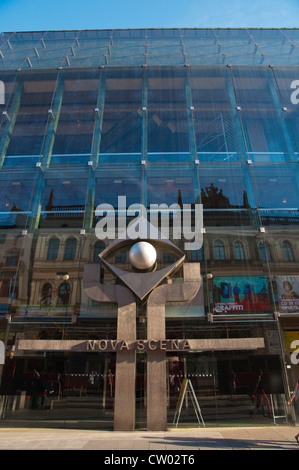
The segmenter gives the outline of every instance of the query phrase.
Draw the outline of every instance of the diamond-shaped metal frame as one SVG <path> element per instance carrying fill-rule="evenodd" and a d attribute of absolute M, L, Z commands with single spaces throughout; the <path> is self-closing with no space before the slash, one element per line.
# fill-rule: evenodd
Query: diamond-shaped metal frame
<path fill-rule="evenodd" d="M 127 231 L 122 234 L 105 249 L 99 255 L 101 263 L 126 285 L 141 301 L 164 279 L 179 268 L 185 259 L 185 254 L 176 246 L 143 217 L 141 216 L 136 219 L 134 223 L 139 225 L 142 236 L 132 240 L 128 235 Z M 140 241 L 146 241 L 151 242 L 156 249 L 171 248 L 172 252 L 177 253 L 178 259 L 169 266 L 160 270 L 151 272 L 135 272 L 125 271 L 120 269 L 108 262 L 105 258 L 111 255 L 116 250 L 125 246 L 131 246 Z"/>

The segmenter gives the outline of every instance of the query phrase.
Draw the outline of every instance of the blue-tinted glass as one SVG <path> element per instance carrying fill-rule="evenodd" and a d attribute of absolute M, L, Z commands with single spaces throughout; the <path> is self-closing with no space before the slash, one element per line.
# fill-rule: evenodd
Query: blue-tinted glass
<path fill-rule="evenodd" d="M 60 242 L 58 238 L 51 238 L 49 242 L 47 257 L 48 260 L 56 260 L 58 255 L 59 248 Z"/>
<path fill-rule="evenodd" d="M 167 164 L 163 167 L 155 163 L 147 164 L 147 204 L 166 204 L 169 206 L 173 204 L 194 204 L 198 195 L 198 190 L 196 185 L 194 169 L 192 165 L 183 163 L 171 165 Z"/>
<path fill-rule="evenodd" d="M 94 204 L 96 208 L 100 204 L 111 204 L 114 208 L 118 208 L 119 198 L 121 196 L 125 196 L 126 208 L 132 204 L 141 202 L 141 169 L 136 169 L 132 166 L 129 171 L 125 164 L 113 165 L 107 165 L 107 169 L 105 166 L 101 166 L 101 169 L 97 170 L 95 174 Z"/>
<path fill-rule="evenodd" d="M 188 64 L 193 65 L 224 65 L 228 64 L 227 58 L 223 54 L 205 55 L 192 55 L 188 54 L 187 59 L 186 59 Z"/>
<path fill-rule="evenodd" d="M 259 38 L 262 37 L 277 37 L 279 38 L 283 36 L 281 30 L 277 29 L 265 29 L 262 28 L 258 29 L 248 29 L 248 31 L 250 34 Z"/>
<path fill-rule="evenodd" d="M 3 215 L 2 225 L 5 225 L 5 219 L 10 225 L 14 225 L 13 220 L 18 219 L 20 225 L 25 225 L 28 212 L 29 211 L 32 197 L 32 193 L 35 182 L 35 176 L 33 171 L 24 169 L 20 171 L 16 170 L 14 171 L 10 169 L 10 171 L 2 170 L 0 177 L 1 184 L 0 187 L 0 211 Z M 7 216 L 3 213 L 10 213 L 10 216 Z M 10 218 L 12 222 L 9 222 Z"/>
<path fill-rule="evenodd" d="M 54 168 L 45 172 L 43 186 L 43 192 L 41 198 L 41 213 L 40 224 L 42 228 L 53 227 L 81 227 L 84 213 L 87 191 L 87 171 L 82 168 L 77 171 L 72 170 L 68 168 L 59 167 L 59 171 Z"/>
<path fill-rule="evenodd" d="M 224 260 L 225 258 L 225 252 L 223 243 L 221 241 L 217 240 L 214 245 L 214 249 L 215 257 L 216 260 Z"/>
<path fill-rule="evenodd" d="M 296 53 L 296 55 L 290 55 L 272 56 L 268 56 L 268 59 L 269 63 L 273 66 L 298 66 L 299 64 L 299 57 Z"/>
<path fill-rule="evenodd" d="M 287 110 L 284 114 L 285 119 L 288 124 L 289 131 L 292 137 L 295 142 L 297 153 L 299 148 L 299 141 L 298 137 L 299 133 L 299 107 L 298 92 L 297 92 L 299 84 L 299 66 L 295 67 L 275 67 L 274 72 L 275 78 L 277 83 L 283 106 L 287 108 Z"/>
<path fill-rule="evenodd" d="M 57 110 L 53 109 L 53 118 L 56 119 L 57 114 L 59 118 L 57 129 L 55 133 L 55 139 L 52 151 L 53 155 L 90 154 L 91 148 L 95 117 L 95 110 L 97 103 L 99 91 L 100 77 L 100 73 L 95 71 L 88 73 L 84 72 L 80 73 L 61 73 L 59 77 L 53 102 Z"/>
<path fill-rule="evenodd" d="M 192 104 L 194 107 L 194 126 L 197 149 L 197 155 L 200 160 L 208 160 L 219 159 L 224 161 L 238 159 L 239 144 L 238 143 L 236 122 L 232 110 L 232 97 L 228 86 L 231 82 L 229 71 L 227 67 L 221 68 L 202 67 L 198 68 L 192 68 L 189 75 L 192 100 Z"/>
<path fill-rule="evenodd" d="M 189 150 L 189 133 L 188 126 L 184 71 L 177 73 L 168 68 L 149 69 L 148 82 L 148 152 L 185 152 Z"/>
<path fill-rule="evenodd" d="M 184 51 L 189 55 L 199 55 L 203 54 L 204 55 L 217 54 L 221 52 L 221 48 L 218 44 L 204 45 L 196 44 L 198 45 L 193 44 L 191 45 L 184 45 Z"/>
<path fill-rule="evenodd" d="M 280 164 L 272 163 L 267 165 L 259 164 L 252 164 L 252 170 L 253 178 L 256 189 L 257 198 L 260 208 L 270 208 L 288 211 L 289 210 L 298 209 L 298 186 L 297 163 Z"/>
<path fill-rule="evenodd" d="M 185 64 L 185 60 L 182 54 L 178 54 L 174 55 L 165 55 L 161 56 L 157 55 L 149 55 L 146 57 L 146 61 L 147 65 L 181 65 Z"/>
<path fill-rule="evenodd" d="M 186 29 L 182 30 L 182 35 L 185 37 L 205 38 L 210 38 L 208 37 L 214 38 L 215 36 L 215 34 L 213 30 L 211 29 Z"/>
<path fill-rule="evenodd" d="M 215 29 L 214 31 L 216 36 L 217 36 L 222 39 L 223 38 L 245 38 L 249 37 L 249 33 L 248 30 L 244 29 Z"/>
<path fill-rule="evenodd" d="M 9 143 L 7 150 L 6 155 L 10 156 L 35 155 L 40 155 L 48 118 L 48 110 L 51 106 L 53 92 L 55 88 L 56 78 L 56 73 L 46 75 L 37 73 L 29 73 L 24 76 L 19 75 L 17 84 L 20 100 L 20 104 L 12 105 L 12 109 L 9 113 L 15 112 L 16 118 L 13 129 L 11 130 Z"/>
<path fill-rule="evenodd" d="M 100 154 L 136 153 L 141 152 L 141 135 L 142 111 L 142 87 L 141 70 L 136 70 L 131 73 L 126 69 L 122 71 L 117 70 L 114 74 L 112 70 L 105 75 L 105 102 L 101 137 Z"/>
<path fill-rule="evenodd" d="M 94 250 L 94 257 L 93 261 L 95 262 L 99 262 L 99 255 L 105 248 L 105 243 L 103 241 L 99 241 L 95 243 Z"/>
<path fill-rule="evenodd" d="M 275 160 L 275 154 L 279 155 L 281 154 L 287 158 L 293 159 L 293 155 L 295 150 L 293 141 L 286 126 L 285 117 L 282 112 L 282 105 L 276 83 L 270 68 L 244 67 L 232 67 L 232 74 L 237 102 L 241 109 L 239 114 L 241 119 L 248 152 L 252 152 L 254 158 L 256 153 L 268 153 L 271 158 Z"/>
<path fill-rule="evenodd" d="M 74 260 L 76 255 L 77 243 L 77 242 L 76 238 L 68 238 L 65 245 L 64 259 L 67 260 Z"/>
<path fill-rule="evenodd" d="M 288 241 L 284 241 L 282 245 L 283 250 L 284 258 L 286 261 L 294 261 L 294 257 L 291 245 L 290 244 Z"/>
<path fill-rule="evenodd" d="M 58 292 L 58 305 L 68 305 L 69 301 L 70 291 L 70 286 L 69 284 L 65 282 L 60 285 Z"/>

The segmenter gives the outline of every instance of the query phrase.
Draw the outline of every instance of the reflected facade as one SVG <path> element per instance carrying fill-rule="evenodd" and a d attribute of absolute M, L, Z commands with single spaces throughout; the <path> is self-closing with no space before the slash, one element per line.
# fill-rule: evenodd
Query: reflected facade
<path fill-rule="evenodd" d="M 298 208 L 299 176 L 298 163 L 299 85 L 299 29 L 146 29 L 4 33 L 0 34 L 0 80 L 4 83 L 5 95 L 1 104 L 0 149 L 0 338 L 5 348 L 5 362 L 1 365 L 0 426 L 91 427 L 97 429 L 113 429 L 114 414 L 116 351 L 21 350 L 18 345 L 21 340 L 117 340 L 117 304 L 94 301 L 87 296 L 83 285 L 84 265 L 99 265 L 99 255 L 113 240 L 108 231 L 106 238 L 98 239 L 95 229 L 102 216 L 96 209 L 101 204 L 109 204 L 119 219 L 119 198 L 125 196 L 125 210 L 133 204 L 143 204 L 149 218 L 152 205 L 187 207 L 193 224 L 195 204 L 203 204 L 203 243 L 201 249 L 185 251 L 187 263 L 200 263 L 200 288 L 195 300 L 186 304 L 167 303 L 165 311 L 166 339 L 212 340 L 211 349 L 166 352 L 167 426 L 174 426 L 184 378 L 194 389 L 206 426 L 237 425 L 268 425 L 273 422 L 297 423 L 299 410 L 286 404 L 299 378 L 296 350 L 299 343 L 299 215 Z M 136 429 L 146 428 L 147 392 L 147 352 L 141 350 L 136 353 Z M 250 412 L 255 406 L 253 385 L 259 370 L 263 371 L 264 388 L 270 404 L 272 417 L 267 416 L 267 403 L 251 417 Z M 147 339 L 147 303 L 136 300 L 136 328 L 138 341 Z M 178 426 L 199 426 L 192 399 L 188 396 L 182 404 Z M 110 261 L 121 270 L 131 270 L 127 251 L 120 249 Z M 172 254 L 159 252 L 158 264 L 162 269 L 174 262 Z M 238 348 L 217 348 L 215 340 L 237 339 Z M 99 282 L 115 285 L 119 281 L 106 270 Z M 180 285 L 184 276 L 179 269 L 168 282 Z M 263 338 L 264 347 L 250 346 L 250 338 Z M 184 251 L 184 241 L 170 237 L 172 242 Z M 127 213 L 127 224 L 134 214 Z"/>

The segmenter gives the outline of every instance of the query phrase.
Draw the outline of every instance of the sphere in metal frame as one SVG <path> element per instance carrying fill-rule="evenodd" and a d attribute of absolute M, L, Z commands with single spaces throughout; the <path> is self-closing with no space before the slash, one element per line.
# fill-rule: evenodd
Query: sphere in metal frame
<path fill-rule="evenodd" d="M 131 264 L 136 268 L 141 270 L 145 270 L 149 269 L 153 266 L 156 261 L 157 255 L 156 250 L 153 245 L 144 241 L 140 241 L 142 242 L 138 242 L 131 247 L 129 254 L 129 259 Z"/>

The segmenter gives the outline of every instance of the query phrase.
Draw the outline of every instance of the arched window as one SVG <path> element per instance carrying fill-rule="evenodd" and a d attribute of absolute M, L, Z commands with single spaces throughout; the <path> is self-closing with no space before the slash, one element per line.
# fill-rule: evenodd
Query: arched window
<path fill-rule="evenodd" d="M 19 258 L 19 252 L 17 251 L 12 251 L 7 255 L 5 265 L 8 266 L 17 266 Z"/>
<path fill-rule="evenodd" d="M 127 259 L 127 254 L 124 250 L 124 252 L 121 252 L 115 256 L 115 262 L 118 263 L 126 263 Z"/>
<path fill-rule="evenodd" d="M 98 241 L 95 243 L 94 250 L 94 261 L 95 263 L 99 261 L 99 256 L 98 256 L 105 248 L 105 243 L 102 241 Z"/>
<path fill-rule="evenodd" d="M 267 243 L 260 243 L 259 246 L 259 253 L 261 261 L 265 262 L 266 261 L 268 260 L 269 262 L 271 259 L 271 252 L 269 247 Z"/>
<path fill-rule="evenodd" d="M 58 304 L 63 305 L 68 305 L 69 301 L 70 291 L 70 287 L 69 283 L 65 282 L 61 284 L 58 291 Z"/>
<path fill-rule="evenodd" d="M 284 241 L 282 245 L 284 257 L 285 261 L 294 261 L 294 257 L 291 245 L 290 244 L 288 241 Z"/>
<path fill-rule="evenodd" d="M 55 260 L 57 259 L 60 242 L 59 239 L 54 237 L 49 241 L 47 257 L 48 260 Z"/>
<path fill-rule="evenodd" d="M 42 288 L 41 298 L 41 302 L 39 302 L 43 305 L 48 305 L 51 303 L 52 293 L 52 285 L 49 283 L 45 283 Z"/>
<path fill-rule="evenodd" d="M 163 254 L 163 261 L 165 262 L 169 262 L 173 263 L 175 260 L 171 255 L 166 252 L 164 253 Z"/>
<path fill-rule="evenodd" d="M 74 260 L 76 255 L 77 242 L 76 238 L 69 238 L 66 242 L 64 256 L 64 260 Z"/>
<path fill-rule="evenodd" d="M 235 255 L 235 259 L 240 260 L 244 260 L 245 258 L 244 248 L 242 243 L 240 241 L 236 241 L 234 245 Z"/>
<path fill-rule="evenodd" d="M 198 250 L 192 250 L 191 253 L 191 260 L 194 261 L 199 261 L 204 259 L 203 256 L 203 247 L 202 247 Z"/>
<path fill-rule="evenodd" d="M 220 240 L 216 240 L 214 244 L 215 255 L 215 259 L 218 260 L 223 260 L 225 259 L 225 255 L 224 244 Z"/>

